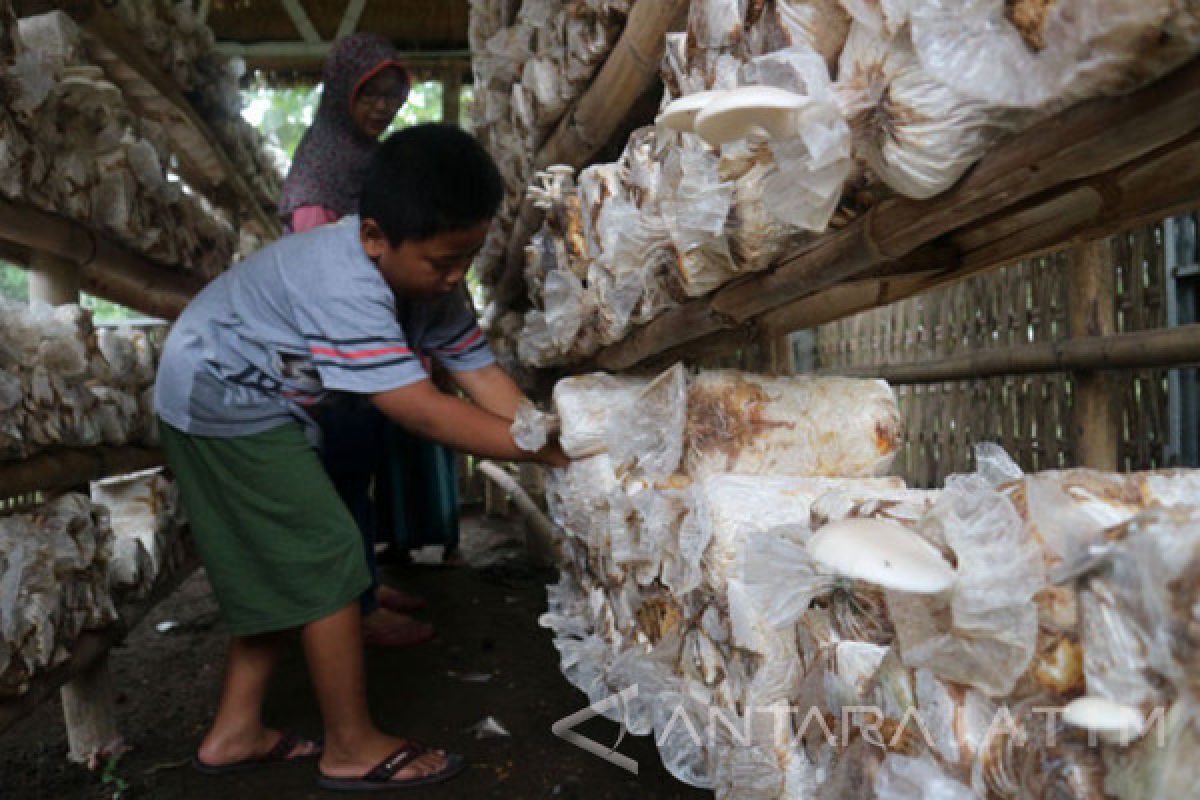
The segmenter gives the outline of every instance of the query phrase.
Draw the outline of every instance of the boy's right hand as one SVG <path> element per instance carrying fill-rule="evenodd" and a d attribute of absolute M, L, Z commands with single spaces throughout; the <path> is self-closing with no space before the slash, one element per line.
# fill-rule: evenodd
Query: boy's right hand
<path fill-rule="evenodd" d="M 539 462 L 548 466 L 562 468 L 569 466 L 571 460 L 567 457 L 557 439 L 555 439 L 544 447 L 534 455 L 534 459 Z"/>

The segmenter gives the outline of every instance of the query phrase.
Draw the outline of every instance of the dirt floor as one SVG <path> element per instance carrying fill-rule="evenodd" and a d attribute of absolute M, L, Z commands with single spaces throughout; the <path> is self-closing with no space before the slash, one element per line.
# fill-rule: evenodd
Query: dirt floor
<path fill-rule="evenodd" d="M 387 582 L 427 597 L 431 608 L 423 615 L 438 627 L 438 640 L 415 648 L 372 651 L 368 657 L 371 708 L 384 728 L 466 754 L 472 765 L 464 775 L 441 787 L 401 792 L 405 798 L 557 798 L 568 800 L 712 797 L 677 782 L 663 769 L 651 738 L 626 738 L 619 750 L 639 762 L 637 777 L 576 748 L 551 734 L 551 723 L 586 706 L 586 699 L 562 678 L 550 636 L 536 622 L 545 605 L 544 585 L 554 579 L 551 571 L 534 569 L 522 558 L 510 523 L 470 518 L 464 526 L 464 548 L 472 567 L 417 566 L 387 570 Z M 160 799 L 323 798 L 338 796 L 316 789 L 313 765 L 281 765 L 230 777 L 206 777 L 193 772 L 186 763 L 210 716 L 218 692 L 225 636 L 206 580 L 201 572 L 157 608 L 112 656 L 121 727 L 133 749 L 103 776 L 67 763 L 65 733 L 57 704 L 49 703 L 0 738 L 0 798 Z M 321 731 L 298 643 L 287 651 L 267 704 L 267 723 L 315 736 Z M 578 730 L 599 741 L 612 742 L 618 737 L 616 724 L 595 719 Z M 480 739 L 471 728 L 490 715 L 512 735 Z"/>

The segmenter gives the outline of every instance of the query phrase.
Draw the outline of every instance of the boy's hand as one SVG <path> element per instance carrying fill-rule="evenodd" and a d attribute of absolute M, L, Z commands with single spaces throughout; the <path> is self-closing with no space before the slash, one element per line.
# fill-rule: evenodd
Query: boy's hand
<path fill-rule="evenodd" d="M 548 444 L 535 454 L 534 458 L 539 462 L 551 467 L 564 468 L 568 466 L 571 462 L 562 449 L 557 439 Z"/>

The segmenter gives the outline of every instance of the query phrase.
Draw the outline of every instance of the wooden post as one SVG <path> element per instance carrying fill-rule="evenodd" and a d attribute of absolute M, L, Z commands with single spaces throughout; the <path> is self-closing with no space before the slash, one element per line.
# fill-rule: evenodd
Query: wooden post
<path fill-rule="evenodd" d="M 460 98 L 462 87 L 462 75 L 459 69 L 452 67 L 443 73 L 442 84 L 442 122 L 462 126 Z"/>
<path fill-rule="evenodd" d="M 1068 316 L 1069 334 L 1072 339 L 1115 334 L 1115 281 L 1111 240 L 1106 238 L 1083 243 L 1072 250 L 1068 270 Z M 1081 466 L 1112 471 L 1117 469 L 1119 419 L 1111 378 L 1103 373 L 1094 371 L 1078 371 L 1071 374 L 1074 384 L 1074 399 L 1072 425 L 1076 449 L 1076 462 Z"/>
<path fill-rule="evenodd" d="M 115 752 L 121 745 L 121 738 L 117 728 L 111 677 L 106 654 L 63 687 L 60 694 L 67 729 L 70 760 L 95 768 L 103 756 Z M 57 306 L 78 302 L 81 282 L 80 270 L 75 263 L 60 256 L 43 252 L 34 252 L 30 259 L 30 300 Z"/>
<path fill-rule="evenodd" d="M 42 302 L 54 306 L 79 302 L 79 297 L 81 280 L 80 271 L 76 264 L 69 260 L 55 255 L 43 252 L 34 252 L 30 258 L 29 290 L 31 302 Z"/>
<path fill-rule="evenodd" d="M 123 748 L 122 739 L 117 727 L 112 682 L 107 653 L 86 671 L 63 686 L 60 693 L 68 735 L 69 758 L 73 763 L 87 764 L 92 770 L 100 767 L 107 756 L 119 753 Z"/>

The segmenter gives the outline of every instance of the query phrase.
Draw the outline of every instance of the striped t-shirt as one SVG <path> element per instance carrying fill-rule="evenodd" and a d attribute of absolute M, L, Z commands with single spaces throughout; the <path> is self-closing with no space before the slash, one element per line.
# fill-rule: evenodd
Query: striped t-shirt
<path fill-rule="evenodd" d="M 399 388 L 428 377 L 419 356 L 428 353 L 454 372 L 483 368 L 494 361 L 465 290 L 433 301 L 398 298 L 360 246 L 358 216 L 349 216 L 337 223 L 281 239 L 219 276 L 193 300 L 175 324 L 166 343 L 156 383 L 156 411 L 162 419 L 179 430 L 202 436 L 231 437 L 258 433 L 292 420 L 304 422 L 315 442 L 316 428 L 306 410 L 331 391 L 372 394 Z"/>

